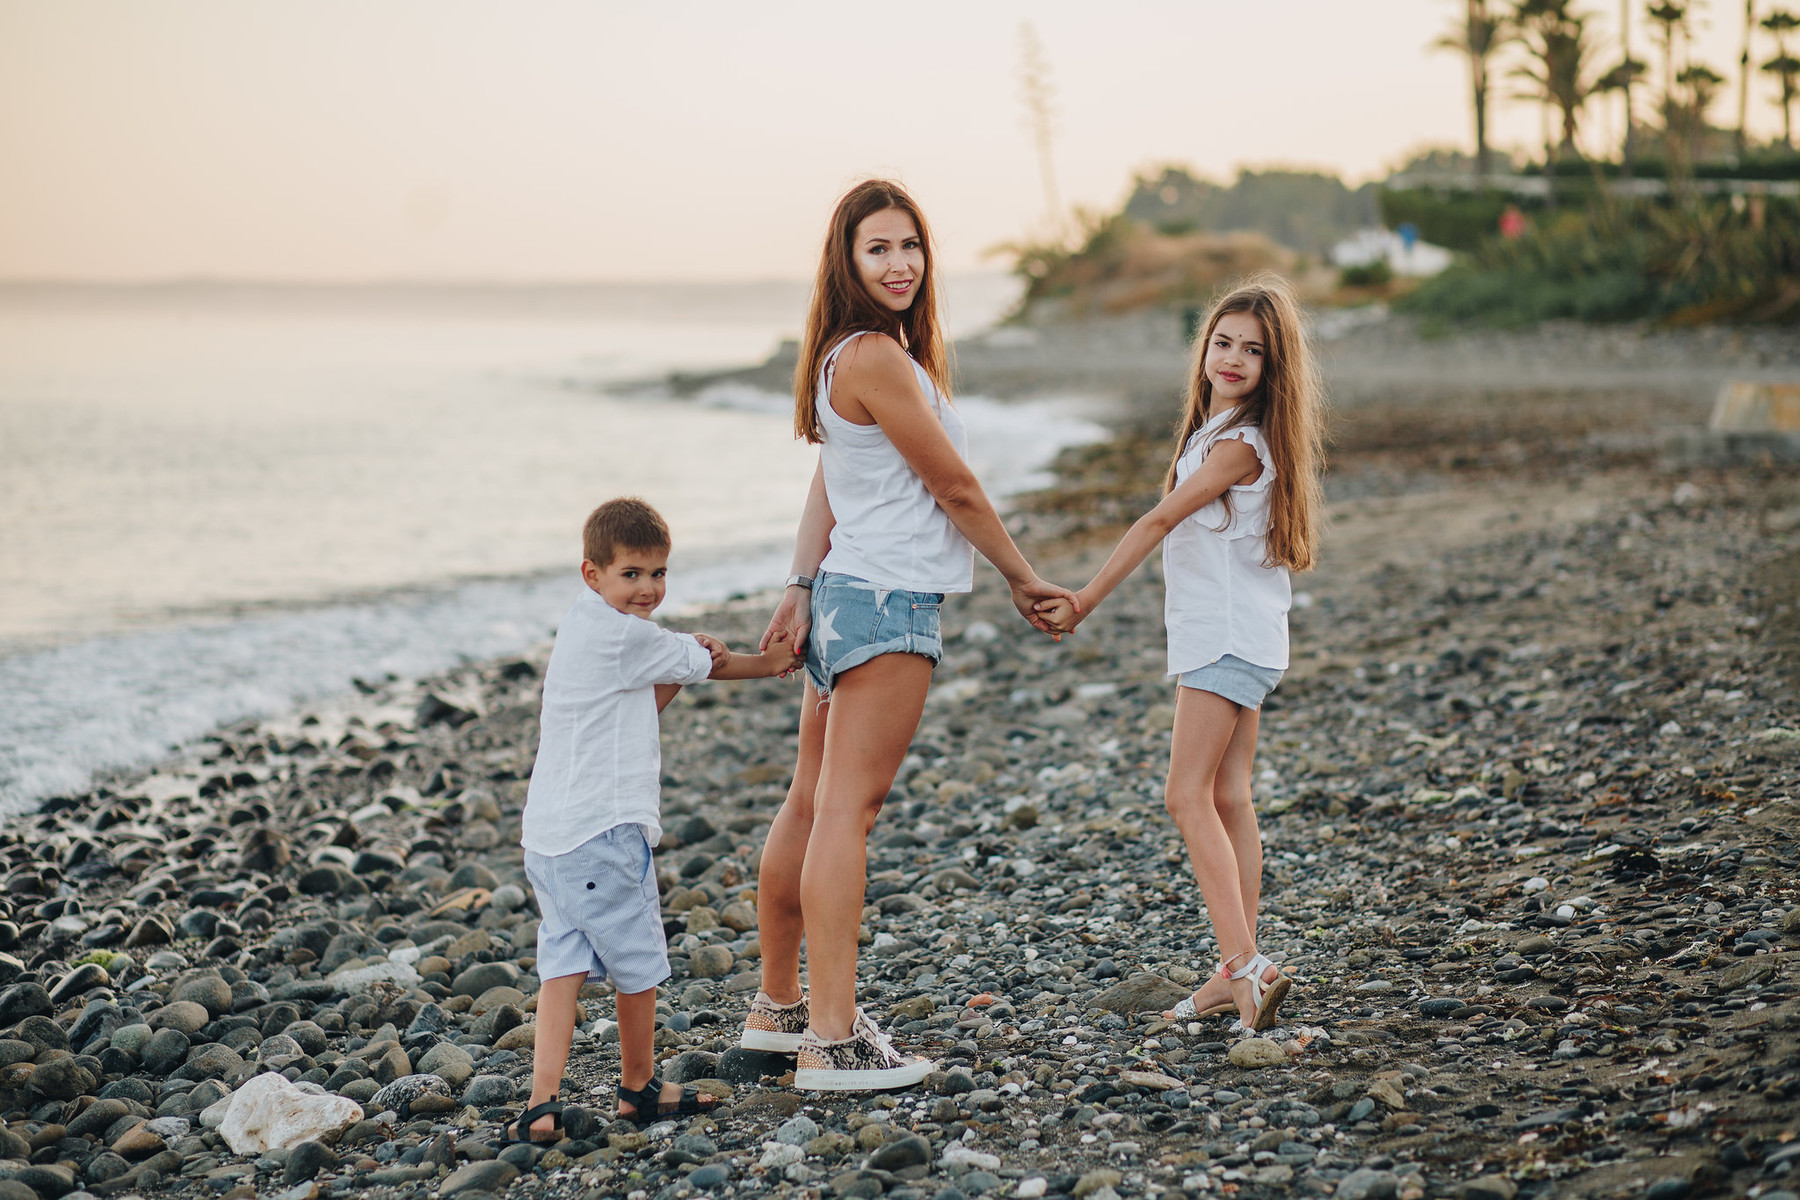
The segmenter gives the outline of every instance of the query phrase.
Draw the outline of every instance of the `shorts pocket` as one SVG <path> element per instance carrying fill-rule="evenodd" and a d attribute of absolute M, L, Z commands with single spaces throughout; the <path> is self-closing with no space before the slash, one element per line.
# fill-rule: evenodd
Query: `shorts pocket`
<path fill-rule="evenodd" d="M 917 601 L 911 604 L 911 632 L 914 637 L 927 638 L 941 642 L 941 622 L 940 603 L 932 601 Z"/>

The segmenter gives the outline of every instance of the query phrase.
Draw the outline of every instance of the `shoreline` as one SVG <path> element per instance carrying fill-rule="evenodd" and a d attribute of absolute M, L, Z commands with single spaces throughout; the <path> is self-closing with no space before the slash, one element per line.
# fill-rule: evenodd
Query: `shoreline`
<path fill-rule="evenodd" d="M 755 981 L 755 852 L 789 776 L 798 699 L 791 679 L 687 688 L 665 715 L 665 842 L 656 861 L 674 962 L 656 1040 L 667 1078 L 722 1081 L 729 1111 L 642 1132 L 597 1121 L 551 1152 L 494 1146 L 496 1120 L 517 1110 L 528 1077 L 533 923 L 516 845 L 543 648 L 221 732 L 194 761 L 119 779 L 9 822 L 2 1025 L 32 1053 L 0 1069 L 8 1134 L 0 1175 L 37 1192 L 406 1197 L 500 1195 L 524 1171 L 538 1195 L 937 1196 L 1312 1194 L 1371 1197 L 1638 1195 L 1667 1177 L 1701 1188 L 1789 1187 L 1800 1013 L 1792 972 L 1800 931 L 1800 743 L 1791 601 L 1800 572 L 1800 484 L 1779 471 L 1673 469 L 1617 435 L 1657 425 L 1611 387 L 1518 399 L 1445 386 L 1432 407 L 1396 396 L 1339 427 L 1325 565 L 1296 583 L 1295 664 L 1265 712 L 1257 790 L 1267 852 L 1261 940 L 1300 980 L 1270 1048 L 1233 1049 L 1219 1020 L 1174 1027 L 1156 1017 L 1207 970 L 1204 914 L 1159 797 L 1169 718 L 1154 564 L 1060 647 L 1024 628 L 985 569 L 973 595 L 946 604 L 946 656 L 907 764 L 872 839 L 861 998 L 901 1045 L 940 1060 L 927 1086 L 890 1096 L 809 1098 L 781 1085 L 789 1064 L 733 1048 Z M 1013 519 L 1052 579 L 1083 579 L 1160 475 L 1159 450 L 1129 426 L 1117 441 L 1062 455 L 1059 488 L 1023 498 Z M 359 1101 L 369 1115 L 325 1149 L 236 1156 L 200 1116 L 226 1089 L 269 1067 Z M 617 1078 L 605 988 L 593 988 L 569 1075 L 584 1102 Z M 682 625 L 753 643 L 768 609 L 752 597 Z M 139 1019 L 180 1031 L 155 1049 Z"/>
<path fill-rule="evenodd" d="M 184 611 L 164 611 L 122 628 L 91 628 L 43 646 L 19 639 L 0 653 L 0 689 L 15 697 L 17 706 L 0 714 L 0 808 L 14 811 L 44 796 L 81 787 L 93 770 L 149 765 L 177 744 L 248 715 L 273 714 L 373 679 L 429 673 L 465 659 L 516 653 L 551 632 L 568 602 L 571 576 L 555 568 L 495 576 L 402 584 L 294 600 L 221 603 Z M 803 488 L 765 482 L 715 519 L 698 522 L 708 536 L 688 540 L 677 520 L 676 586 L 671 605 L 718 601 L 785 576 L 791 530 L 768 540 L 790 502 L 796 519 Z M 1084 406 L 1073 400 L 1059 403 L 967 403 L 972 456 L 994 495 L 1002 499 L 1037 485 L 1057 449 L 1105 435 Z M 718 405 L 771 430 L 785 451 L 792 439 L 784 421 L 771 416 L 766 397 L 739 395 Z M 682 412 L 655 414 L 644 404 L 644 420 L 687 421 Z M 667 500 L 687 494 L 678 485 Z"/>

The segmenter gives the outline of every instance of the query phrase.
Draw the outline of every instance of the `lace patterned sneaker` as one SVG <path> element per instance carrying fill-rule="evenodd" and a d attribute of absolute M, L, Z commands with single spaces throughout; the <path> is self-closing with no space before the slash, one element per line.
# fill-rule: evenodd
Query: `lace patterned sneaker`
<path fill-rule="evenodd" d="M 809 1020 L 808 999 L 803 995 L 798 1001 L 785 1005 L 776 1004 L 767 994 L 759 991 L 752 1002 L 739 1044 L 746 1049 L 791 1054 L 798 1050 Z"/>
<path fill-rule="evenodd" d="M 793 1086 L 801 1091 L 866 1091 L 908 1087 L 923 1081 L 936 1065 L 928 1059 L 902 1056 L 887 1037 L 859 1007 L 851 1037 L 840 1041 L 824 1041 L 809 1027 L 800 1040 Z"/>

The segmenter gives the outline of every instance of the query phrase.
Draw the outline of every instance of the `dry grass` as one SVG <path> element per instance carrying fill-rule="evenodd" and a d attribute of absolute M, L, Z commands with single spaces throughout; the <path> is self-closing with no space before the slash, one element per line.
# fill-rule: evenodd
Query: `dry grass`
<path fill-rule="evenodd" d="M 1293 275 L 1299 265 L 1299 256 L 1262 235 L 1252 232 L 1164 234 L 1133 221 L 1119 219 L 1098 229 L 1079 252 L 1042 259 L 1042 273 L 1035 277 L 1026 300 L 1031 304 L 1059 302 L 1070 315 L 1123 312 L 1146 307 L 1203 302 L 1226 283 L 1259 270 L 1273 270 Z"/>

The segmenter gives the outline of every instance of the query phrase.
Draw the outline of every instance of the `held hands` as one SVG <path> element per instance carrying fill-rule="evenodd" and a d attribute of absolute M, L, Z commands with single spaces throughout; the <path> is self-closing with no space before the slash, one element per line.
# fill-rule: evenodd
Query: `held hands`
<path fill-rule="evenodd" d="M 759 651 L 767 651 L 772 643 L 781 638 L 789 642 L 796 657 L 795 665 L 780 673 L 784 677 L 797 667 L 803 659 L 808 634 L 810 630 L 810 612 L 811 592 L 807 589 L 794 585 L 787 588 L 759 644 Z"/>
<path fill-rule="evenodd" d="M 803 658 L 796 646 L 789 638 L 786 631 L 776 631 L 765 638 L 762 656 L 769 675 L 783 677 L 802 666 Z"/>
<path fill-rule="evenodd" d="M 1045 610 L 1048 605 L 1052 611 L 1062 611 L 1056 605 L 1066 607 L 1079 621 L 1080 603 L 1075 593 L 1065 588 L 1049 583 L 1034 575 L 1031 579 L 1011 585 L 1012 597 L 1016 609 L 1033 627 L 1051 635 L 1054 640 L 1060 641 L 1061 635 L 1074 627 L 1072 622 L 1065 629 L 1052 622 Z"/>
<path fill-rule="evenodd" d="M 800 665 L 801 661 L 785 631 L 774 630 L 765 637 L 764 649 L 758 654 L 733 654 L 723 642 L 709 635 L 694 634 L 695 639 L 707 649 L 713 661 L 710 677 L 714 679 L 745 679 L 786 675 Z"/>
<path fill-rule="evenodd" d="M 1039 617 L 1043 619 L 1054 635 L 1071 634 L 1087 615 L 1077 603 L 1061 597 L 1057 597 L 1050 600 L 1038 602 L 1035 609 Z"/>

